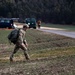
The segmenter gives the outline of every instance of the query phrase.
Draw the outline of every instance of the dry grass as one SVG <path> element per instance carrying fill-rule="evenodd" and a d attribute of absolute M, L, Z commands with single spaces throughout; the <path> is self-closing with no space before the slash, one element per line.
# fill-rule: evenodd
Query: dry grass
<path fill-rule="evenodd" d="M 28 50 L 28 51 L 30 55 L 31 59 L 30 61 L 26 61 L 24 57 L 23 53 L 20 49 L 15 55 L 14 58 L 14 62 L 12 63 L 9 62 L 9 58 L 10 54 L 12 51 L 14 47 L 14 44 L 10 45 L 7 40 L 6 37 L 9 32 L 9 30 L 1 31 L 0 34 L 2 35 L 0 39 L 0 75 L 75 75 L 75 39 L 70 38 L 54 34 L 50 33 L 47 33 L 32 29 L 31 29 L 27 31 L 26 37 L 29 45 Z M 1 41 L 1 38 L 5 40 Z"/>

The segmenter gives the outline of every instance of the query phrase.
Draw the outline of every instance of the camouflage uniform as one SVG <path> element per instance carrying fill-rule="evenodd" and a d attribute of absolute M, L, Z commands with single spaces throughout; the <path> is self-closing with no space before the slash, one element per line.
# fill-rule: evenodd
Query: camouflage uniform
<path fill-rule="evenodd" d="M 10 61 L 13 61 L 13 59 L 12 59 L 14 54 L 19 50 L 20 47 L 22 50 L 23 50 L 25 58 L 28 60 L 29 60 L 29 55 L 27 51 L 27 44 L 26 40 L 24 40 L 26 32 L 25 30 L 21 29 L 20 28 L 19 34 L 19 38 L 18 38 L 16 43 L 15 46 L 14 50 L 10 57 Z"/>

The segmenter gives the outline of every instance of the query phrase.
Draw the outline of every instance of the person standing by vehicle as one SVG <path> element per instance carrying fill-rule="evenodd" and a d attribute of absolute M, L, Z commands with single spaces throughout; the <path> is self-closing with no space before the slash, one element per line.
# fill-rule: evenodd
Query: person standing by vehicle
<path fill-rule="evenodd" d="M 41 20 L 40 21 L 39 19 L 37 23 L 39 29 L 41 25 Z"/>
<path fill-rule="evenodd" d="M 27 50 L 28 45 L 26 39 L 24 39 L 26 34 L 26 30 L 30 27 L 26 24 L 25 24 L 22 29 L 19 30 L 19 35 L 17 39 L 17 42 L 15 43 L 15 47 L 11 55 L 10 56 L 10 62 L 13 62 L 13 57 L 14 55 L 19 49 L 20 48 L 23 50 L 25 58 L 27 59 L 25 60 L 29 60 L 30 58 L 28 53 Z"/>

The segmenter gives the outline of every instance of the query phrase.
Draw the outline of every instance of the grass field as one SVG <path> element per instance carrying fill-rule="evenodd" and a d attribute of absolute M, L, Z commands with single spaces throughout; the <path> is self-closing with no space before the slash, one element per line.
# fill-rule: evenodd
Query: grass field
<path fill-rule="evenodd" d="M 15 55 L 14 57 L 14 61 L 15 62 L 11 63 L 10 64 L 9 57 L 14 47 L 14 44 L 10 45 L 7 39 L 7 37 L 8 33 L 12 30 L 0 30 L 0 75 L 75 75 L 75 39 L 74 39 L 67 37 L 62 36 L 50 33 L 44 32 L 39 31 L 34 29 L 31 29 L 27 31 L 26 38 L 28 42 L 29 45 L 28 50 L 31 60 L 30 61 L 26 61 L 24 57 L 23 53 L 20 49 Z"/>
<path fill-rule="evenodd" d="M 43 26 L 55 28 L 59 28 L 71 31 L 75 31 L 75 25 L 68 25 L 60 24 L 62 25 L 58 24 L 54 24 L 46 23 L 42 23 L 41 27 L 42 26 Z"/>

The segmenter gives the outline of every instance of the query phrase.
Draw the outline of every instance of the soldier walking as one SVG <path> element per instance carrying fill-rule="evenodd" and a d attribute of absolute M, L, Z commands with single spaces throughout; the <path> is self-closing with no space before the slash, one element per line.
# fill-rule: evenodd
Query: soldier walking
<path fill-rule="evenodd" d="M 13 60 L 13 57 L 14 55 L 19 49 L 20 48 L 23 50 L 25 58 L 27 59 L 25 60 L 29 60 L 30 58 L 28 53 L 27 50 L 28 45 L 27 42 L 25 38 L 26 31 L 29 27 L 26 23 L 21 30 L 20 28 L 19 35 L 19 36 L 15 45 L 15 47 L 11 55 L 10 56 L 10 62 L 14 61 Z"/>

